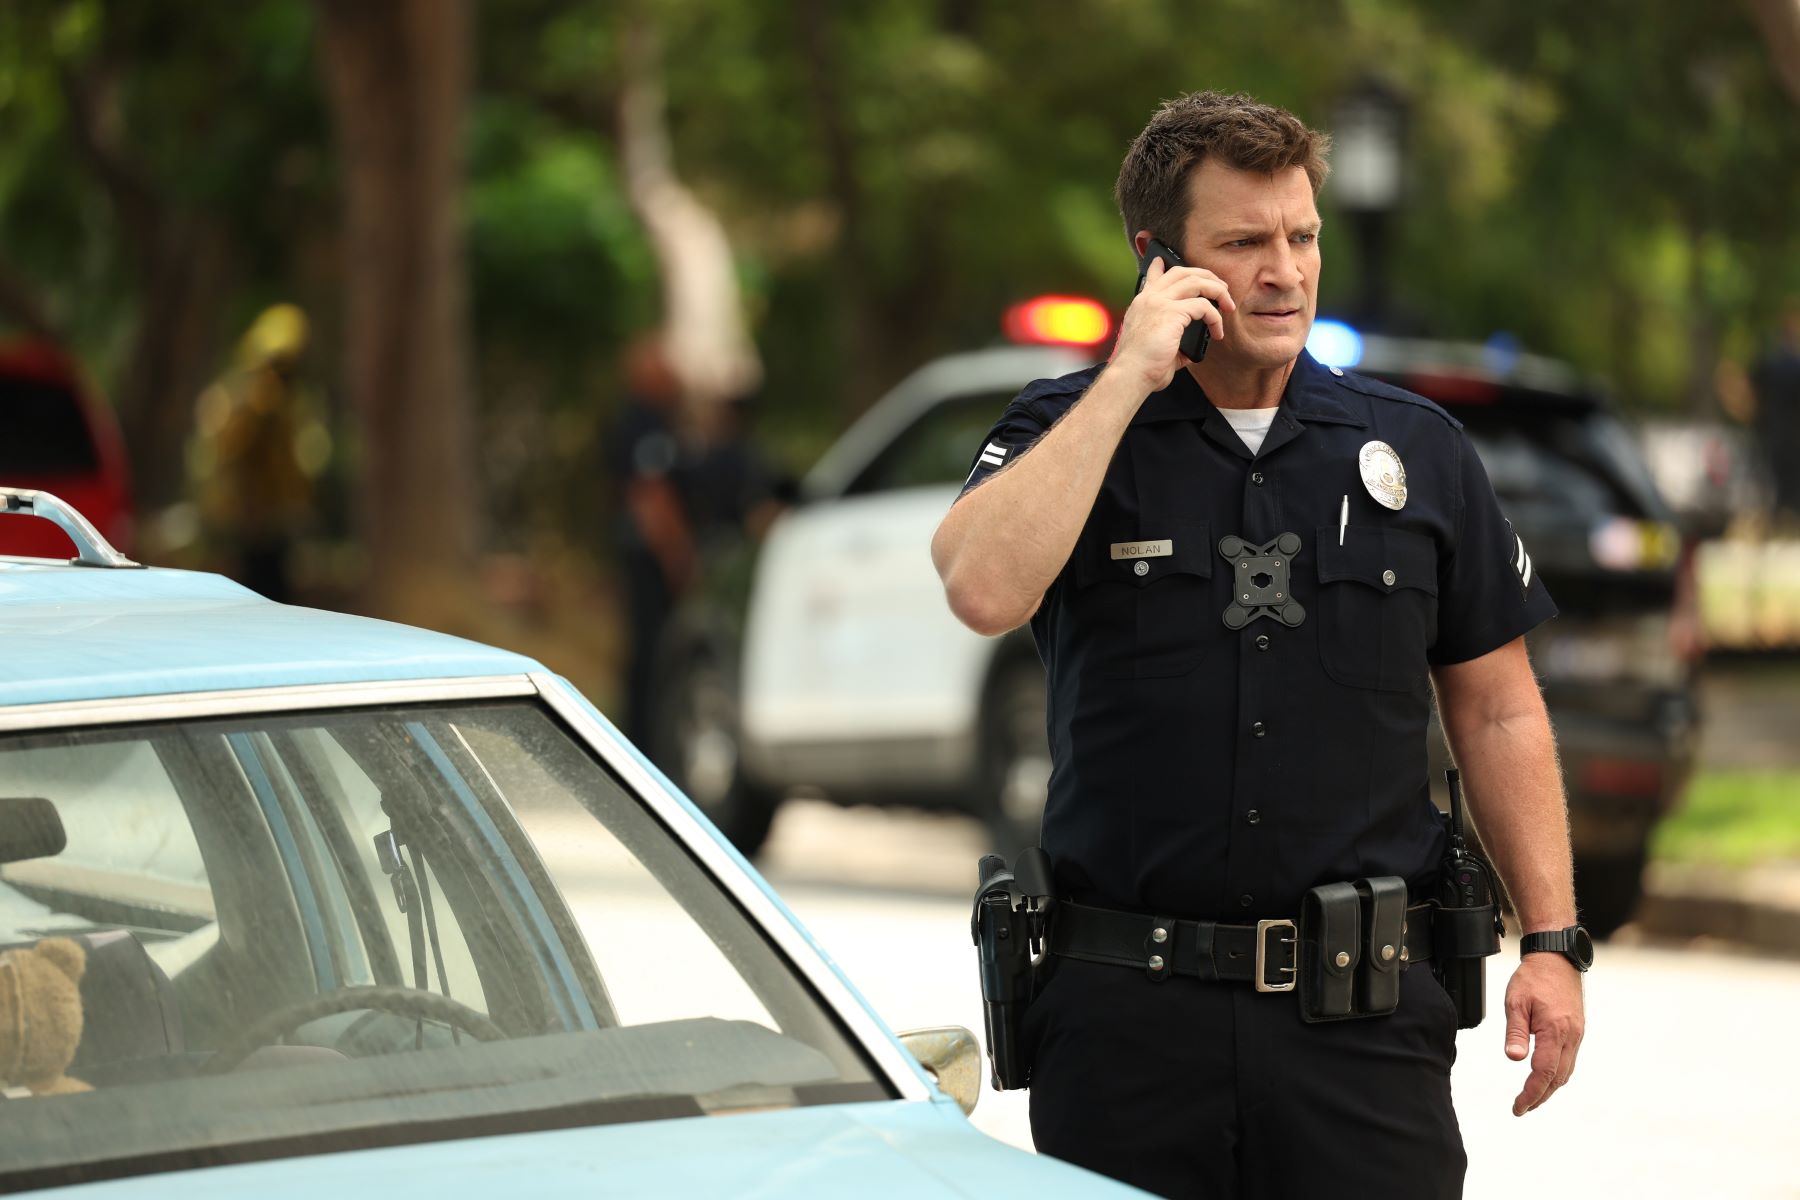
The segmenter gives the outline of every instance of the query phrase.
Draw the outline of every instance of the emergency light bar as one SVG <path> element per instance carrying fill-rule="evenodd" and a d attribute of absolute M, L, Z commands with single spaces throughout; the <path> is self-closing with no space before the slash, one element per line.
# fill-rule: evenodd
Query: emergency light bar
<path fill-rule="evenodd" d="M 1092 346 L 1105 342 L 1114 330 L 1111 314 L 1099 303 L 1086 298 L 1048 295 L 1015 304 L 1006 310 L 1002 323 L 1007 339 L 1024 344 Z"/>

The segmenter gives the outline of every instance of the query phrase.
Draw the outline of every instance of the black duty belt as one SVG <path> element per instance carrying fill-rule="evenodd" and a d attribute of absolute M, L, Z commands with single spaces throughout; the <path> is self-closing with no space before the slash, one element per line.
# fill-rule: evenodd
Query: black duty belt
<path fill-rule="evenodd" d="M 1297 920 L 1263 920 L 1248 926 L 1168 918 L 1060 902 L 1054 908 L 1049 950 L 1056 954 L 1085 961 L 1136 968 L 1155 981 L 1178 975 L 1208 981 L 1251 982 L 1259 992 L 1294 991 L 1298 972 L 1299 928 Z M 1408 906 L 1399 956 L 1402 963 L 1420 962 L 1432 956 L 1434 905 L 1427 903 Z"/>

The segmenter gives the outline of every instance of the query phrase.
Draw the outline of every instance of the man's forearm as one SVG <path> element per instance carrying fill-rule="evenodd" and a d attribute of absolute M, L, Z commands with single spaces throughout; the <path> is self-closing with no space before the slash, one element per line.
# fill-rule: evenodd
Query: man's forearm
<path fill-rule="evenodd" d="M 1576 921 L 1567 807 L 1551 728 L 1541 700 L 1533 690 L 1530 701 L 1453 731 L 1446 723 L 1451 748 L 1462 773 L 1483 843 L 1507 889 L 1525 932 L 1561 929 Z"/>
<path fill-rule="evenodd" d="M 1107 468 L 1131 418 L 1146 395 L 1126 372 L 1103 371 L 1085 395 L 1027 453 L 956 503 L 933 537 L 932 554 L 954 613 L 978 632 L 994 635 L 1027 621 L 1068 559 L 1095 500 Z"/>

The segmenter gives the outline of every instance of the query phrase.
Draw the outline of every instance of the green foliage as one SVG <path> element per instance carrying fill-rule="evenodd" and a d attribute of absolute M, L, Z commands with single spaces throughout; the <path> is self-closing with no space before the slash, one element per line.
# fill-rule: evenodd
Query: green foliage
<path fill-rule="evenodd" d="M 1430 332 L 1482 338 L 1499 329 L 1620 383 L 1627 403 L 1667 407 L 1690 400 L 1720 354 L 1747 355 L 1763 335 L 1776 297 L 1800 289 L 1800 123 L 1740 5 L 1442 5 L 1423 0 L 1214 0 L 1200 9 L 1179 0 L 875 0 L 859 5 L 741 0 L 485 0 L 479 3 L 465 203 L 477 387 L 505 528 L 579 521 L 584 500 L 569 498 L 617 402 L 619 348 L 658 313 L 656 266 L 622 192 L 615 132 L 624 22 L 635 12 L 657 29 L 677 171 L 727 222 L 767 370 L 765 427 L 800 468 L 859 407 L 932 353 L 992 340 L 1004 305 L 1041 290 L 1082 291 L 1123 306 L 1133 269 L 1110 194 L 1122 150 L 1160 100 L 1199 87 L 1247 90 L 1328 128 L 1336 99 L 1371 73 L 1408 98 L 1408 182 L 1392 269 L 1402 310 Z M 0 266 L 29 284 L 103 380 L 118 368 L 119 345 L 149 305 L 129 226 L 74 139 L 62 79 L 86 72 L 105 76 L 117 130 L 158 204 L 197 215 L 230 235 L 232 286 L 214 335 L 218 357 L 260 303 L 294 297 L 311 307 L 326 338 L 312 367 L 330 380 L 340 273 L 334 146 L 320 97 L 314 9 L 304 0 L 165 7 L 119 0 L 22 0 L 0 7 Z M 1343 309 L 1361 271 L 1326 186 L 1324 307 Z"/>
<path fill-rule="evenodd" d="M 103 379 L 117 370 L 122 338 L 156 297 L 141 294 L 152 224 L 184 216 L 223 233 L 240 294 L 218 323 L 229 341 L 262 303 L 292 295 L 313 273 L 305 257 L 333 213 L 329 155 L 310 46 L 312 10 L 304 0 L 257 0 L 228 7 L 192 6 L 179 21 L 158 7 L 91 0 L 22 0 L 0 12 L 0 262 L 36 288 L 53 320 Z M 92 93 L 99 152 L 89 150 L 67 98 L 73 88 Z"/>
<path fill-rule="evenodd" d="M 1691 786 L 1684 806 L 1655 830 L 1651 848 L 1653 857 L 1661 860 L 1739 866 L 1786 860 L 1800 861 L 1800 771 L 1718 771 L 1699 774 Z"/>
<path fill-rule="evenodd" d="M 654 318 L 655 265 L 617 179 L 610 150 L 597 132 L 566 129 L 546 120 L 531 107 L 495 98 L 478 106 L 472 122 L 467 203 L 471 290 L 480 338 L 516 343 L 553 356 L 572 347 L 615 345 Z"/>

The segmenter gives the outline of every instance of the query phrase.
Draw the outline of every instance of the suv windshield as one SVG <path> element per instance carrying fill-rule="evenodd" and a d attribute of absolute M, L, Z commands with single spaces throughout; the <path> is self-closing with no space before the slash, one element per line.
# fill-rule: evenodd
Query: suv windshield
<path fill-rule="evenodd" d="M 1510 517 L 1531 529 L 1578 525 L 1583 531 L 1608 517 L 1646 518 L 1660 515 L 1662 506 L 1625 429 L 1611 416 L 1590 410 L 1511 412 L 1501 408 L 1461 407 L 1451 410 L 1462 420 L 1480 455 L 1501 504 Z"/>
<path fill-rule="evenodd" d="M 0 1190 L 335 1149 L 576 1125 L 884 1098 L 890 1093 L 789 964 L 637 798 L 532 701 L 219 719 L 0 737 L 0 809 L 39 814 L 36 832 L 0 834 L 0 948 L 17 979 L 34 980 L 70 951 L 43 942 L 64 937 L 80 948 L 82 1029 L 64 1081 L 12 1078 L 0 1147 Z M 61 825 L 66 847 L 45 856 L 43 822 Z M 15 1000 L 53 1006 L 55 990 L 24 986 Z M 17 1012 L 52 1041 L 53 1013 Z"/>
<path fill-rule="evenodd" d="M 969 475 L 971 454 L 1011 399 L 1011 394 L 982 394 L 959 397 L 934 406 L 901 433 L 854 479 L 846 494 L 857 495 L 914 487 L 959 484 Z"/>

